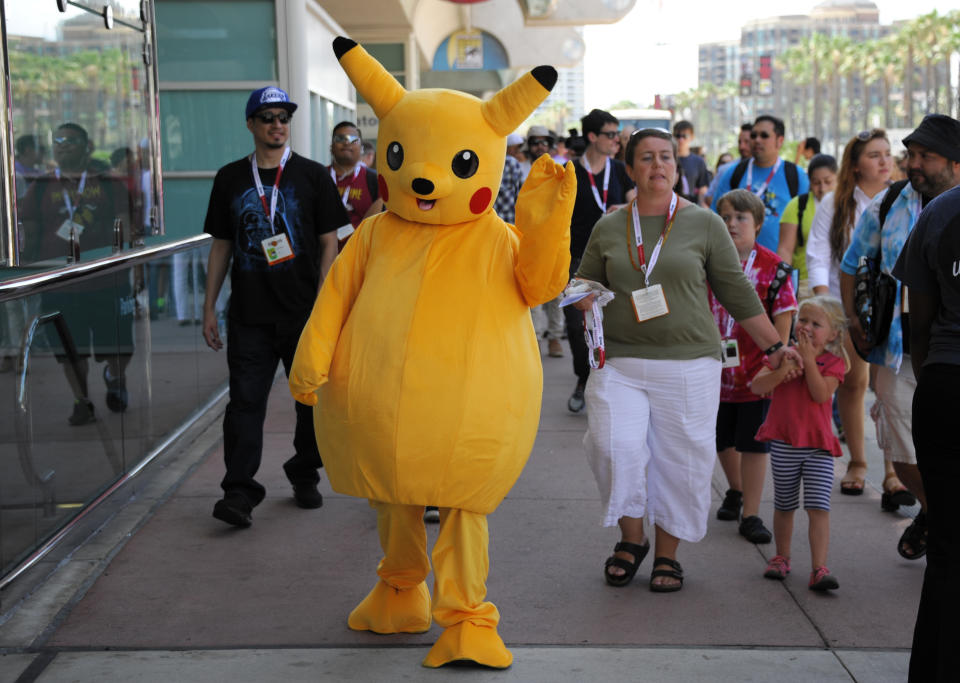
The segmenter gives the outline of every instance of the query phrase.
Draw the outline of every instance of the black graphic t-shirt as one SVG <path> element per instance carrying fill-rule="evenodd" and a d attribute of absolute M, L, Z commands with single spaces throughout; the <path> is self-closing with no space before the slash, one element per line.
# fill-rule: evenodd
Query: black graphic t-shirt
<path fill-rule="evenodd" d="M 222 167 L 215 177 L 203 230 L 215 238 L 233 241 L 231 277 L 232 291 L 229 316 L 245 324 L 266 324 L 309 315 L 316 297 L 320 280 L 319 257 L 319 236 L 335 230 L 349 221 L 328 171 L 321 165 L 294 153 L 287 162 L 281 177 L 273 231 L 253 181 L 249 156 Z M 286 234 L 295 257 L 272 266 L 268 263 L 261 243 L 275 232 Z M 258 170 L 268 205 L 271 201 L 277 168 Z"/>

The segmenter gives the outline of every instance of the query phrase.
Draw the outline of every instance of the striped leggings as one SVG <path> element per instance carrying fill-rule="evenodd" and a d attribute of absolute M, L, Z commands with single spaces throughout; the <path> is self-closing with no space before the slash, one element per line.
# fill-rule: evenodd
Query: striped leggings
<path fill-rule="evenodd" d="M 813 448 L 797 448 L 783 442 L 770 441 L 770 457 L 775 490 L 774 507 L 780 511 L 793 511 L 799 507 L 800 485 L 803 480 L 804 502 L 804 509 L 830 510 L 830 501 L 834 475 L 834 458 L 827 450 Z"/>

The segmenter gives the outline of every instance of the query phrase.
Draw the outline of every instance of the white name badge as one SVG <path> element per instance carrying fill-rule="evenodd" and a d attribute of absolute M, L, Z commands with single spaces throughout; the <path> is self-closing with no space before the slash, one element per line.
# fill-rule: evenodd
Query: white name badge
<path fill-rule="evenodd" d="M 336 234 L 338 241 L 346 240 L 355 230 L 351 223 L 347 223 L 337 229 Z"/>
<path fill-rule="evenodd" d="M 74 232 L 76 237 L 78 237 L 84 232 L 84 226 L 71 220 L 67 219 L 61 225 L 55 234 L 63 240 L 68 241 L 71 239 L 71 228 Z"/>
<path fill-rule="evenodd" d="M 631 293 L 635 312 L 638 322 L 642 322 L 668 314 L 669 310 L 661 284 L 654 284 L 647 287 L 636 290 Z"/>
<path fill-rule="evenodd" d="M 295 256 L 285 233 L 281 233 L 267 238 L 262 241 L 262 247 L 269 265 L 275 265 L 293 258 Z"/>
<path fill-rule="evenodd" d="M 738 344 L 737 339 L 724 339 L 721 343 L 721 347 L 723 364 L 722 368 L 734 368 L 739 367 L 740 363 Z"/>

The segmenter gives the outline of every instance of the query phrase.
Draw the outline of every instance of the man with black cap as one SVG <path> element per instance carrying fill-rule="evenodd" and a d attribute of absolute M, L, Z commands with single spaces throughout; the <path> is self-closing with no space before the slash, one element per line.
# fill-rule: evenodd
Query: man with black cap
<path fill-rule="evenodd" d="M 337 254 L 336 229 L 350 222 L 328 171 L 321 165 L 296 154 L 289 147 L 290 121 L 297 106 L 281 88 L 271 86 L 251 92 L 246 105 L 246 126 L 253 136 L 254 152 L 221 168 L 215 177 L 203 230 L 214 238 L 209 258 L 204 308 L 203 334 L 207 344 L 216 351 L 223 347 L 214 305 L 231 261 L 231 294 L 227 326 L 227 359 L 230 378 L 230 398 L 223 421 L 226 474 L 221 484 L 225 496 L 215 504 L 212 516 L 234 526 L 247 527 L 252 523 L 252 509 L 264 499 L 265 489 L 254 477 L 260 465 L 267 400 L 279 361 L 288 373 L 302 328 L 311 312 L 320 284 Z M 295 502 L 304 509 L 322 506 L 318 468 L 322 466 L 313 428 L 312 408 L 297 403 L 294 454 L 282 467 L 293 488 Z"/>
<path fill-rule="evenodd" d="M 885 491 L 881 502 L 883 509 L 894 511 L 901 505 L 913 505 L 915 495 L 922 509 L 898 540 L 897 551 L 903 558 L 914 560 L 926 555 L 928 540 L 928 503 L 925 486 L 926 479 L 918 468 L 918 454 L 911 436 L 912 404 L 917 382 L 913 367 L 917 363 L 910 337 L 916 320 L 911 298 L 905 295 L 907 282 L 897 288 L 891 325 L 885 340 L 872 346 L 864 333 L 855 304 L 855 275 L 862 256 L 874 260 L 879 254 L 881 271 L 891 274 L 909 236 L 917 224 L 922 208 L 935 197 L 960 184 L 960 122 L 945 115 L 933 114 L 925 117 L 920 126 L 903 140 L 908 152 L 908 180 L 898 182 L 876 196 L 858 221 L 841 264 L 841 291 L 851 336 L 855 344 L 877 368 L 875 384 L 878 428 L 885 459 L 892 462 L 897 476 L 907 490 Z"/>
<path fill-rule="evenodd" d="M 910 152 L 909 163 L 911 183 L 916 185 L 916 154 L 921 150 L 930 163 L 942 157 L 941 170 L 924 168 L 923 183 L 944 187 L 926 207 L 903 247 L 892 274 L 909 289 L 911 361 L 917 380 L 913 404 L 912 437 L 925 492 L 928 522 L 927 563 L 914 635 L 909 672 L 909 682 L 955 680 L 956 616 L 960 608 L 960 587 L 958 581 L 960 562 L 960 515 L 955 500 L 960 481 L 960 448 L 955 424 L 960 403 L 960 212 L 960 140 L 960 122 L 942 115 L 926 116 L 920 127 L 904 140 Z"/>

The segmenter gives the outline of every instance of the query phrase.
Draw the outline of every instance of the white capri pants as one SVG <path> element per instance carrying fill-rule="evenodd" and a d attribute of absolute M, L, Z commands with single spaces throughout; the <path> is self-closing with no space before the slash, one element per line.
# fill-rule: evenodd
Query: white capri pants
<path fill-rule="evenodd" d="M 620 517 L 646 518 L 670 534 L 684 541 L 697 542 L 705 536 L 711 501 L 711 481 L 716 457 L 715 442 L 721 378 L 721 364 L 718 358 L 702 358 L 690 360 L 654 360 L 638 358 L 616 358 L 607 361 L 603 369 L 591 372 L 585 391 L 589 428 L 584 437 L 585 449 L 600 492 L 604 509 L 603 526 L 616 526 Z"/>

